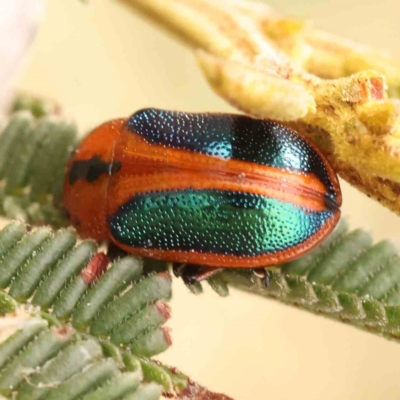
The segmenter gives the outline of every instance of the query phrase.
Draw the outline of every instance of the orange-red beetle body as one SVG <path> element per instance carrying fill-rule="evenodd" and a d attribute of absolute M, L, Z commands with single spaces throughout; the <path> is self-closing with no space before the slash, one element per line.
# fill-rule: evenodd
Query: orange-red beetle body
<path fill-rule="evenodd" d="M 292 130 L 272 121 L 252 119 L 246 116 L 222 114 L 194 114 L 148 109 L 135 113 L 131 118 L 111 121 L 94 130 L 81 144 L 69 163 L 64 190 L 64 204 L 72 223 L 83 237 L 91 237 L 98 240 L 110 240 L 126 251 L 142 256 L 171 261 L 217 267 L 256 267 L 280 264 L 298 257 L 319 244 L 333 229 L 340 217 L 341 193 L 337 177 L 327 161 L 315 146 Z"/>

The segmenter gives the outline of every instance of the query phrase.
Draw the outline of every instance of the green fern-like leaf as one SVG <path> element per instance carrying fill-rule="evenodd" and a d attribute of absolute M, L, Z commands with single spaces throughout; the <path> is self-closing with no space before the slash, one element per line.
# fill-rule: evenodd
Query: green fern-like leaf
<path fill-rule="evenodd" d="M 22 400 L 57 399 L 74 399 L 78 398 L 106 400 L 135 398 L 139 400 L 158 399 L 165 388 L 156 380 L 145 376 L 141 364 L 143 360 L 115 346 L 111 355 L 109 349 L 113 345 L 106 341 L 100 341 L 95 338 L 84 335 L 69 327 L 52 325 L 46 320 L 37 315 L 27 316 L 22 310 L 16 315 L 5 319 L 10 325 L 14 324 L 15 328 L 0 346 L 0 393 L 7 398 Z M 146 368 L 152 370 L 152 361 L 146 361 Z M 172 384 L 167 389 L 174 390 Z M 156 371 L 153 376 L 157 377 Z"/>
<path fill-rule="evenodd" d="M 61 107 L 54 100 L 32 95 L 28 93 L 22 92 L 16 95 L 12 104 L 10 112 L 12 113 L 20 111 L 29 111 L 34 117 L 39 118 L 46 116 L 53 115 L 61 115 Z"/>
<path fill-rule="evenodd" d="M 153 261 L 143 266 L 143 261 L 134 257 L 119 258 L 106 269 L 109 260 L 91 240 L 76 244 L 76 236 L 71 229 L 62 229 L 55 232 L 45 227 L 31 230 L 21 222 L 13 222 L 0 231 L 0 288 L 0 298 L 1 332 L 9 332 L 0 345 L 0 394 L 9 399 L 117 399 L 156 400 L 162 391 L 175 398 L 199 399 L 206 395 L 220 400 L 229 398 L 209 392 L 193 382 L 183 374 L 148 358 L 165 350 L 171 344 L 168 332 L 163 326 L 170 314 L 168 305 L 164 302 L 171 296 L 171 280 L 169 274 L 156 262 L 159 272 L 142 272 L 154 268 Z"/>
<path fill-rule="evenodd" d="M 85 399 L 111 400 L 115 399 L 158 400 L 162 392 L 169 398 L 180 398 L 190 400 L 199 400 L 207 398 L 218 400 L 232 400 L 226 396 L 210 392 L 194 382 L 175 368 L 171 368 L 148 358 L 137 356 L 105 339 L 100 339 L 79 331 L 54 319 L 44 313 L 28 312 L 20 305 L 13 313 L 2 318 L 2 343 L 0 343 L 0 398 L 22 400 L 34 400 L 45 399 L 62 400 Z M 4 338 L 4 330 L 8 332 Z"/>
<path fill-rule="evenodd" d="M 0 289 L 8 289 L 8 294 L 3 294 L 3 302 L 6 312 L 12 305 L 12 299 L 20 303 L 29 303 L 51 313 L 57 320 L 71 321 L 73 327 L 96 336 L 110 336 L 112 342 L 129 350 L 136 355 L 151 356 L 165 350 L 170 344 L 169 332 L 162 326 L 169 317 L 169 307 L 163 302 L 171 296 L 171 277 L 165 272 L 143 275 L 143 262 L 135 257 L 125 257 L 117 260 L 102 274 L 108 264 L 108 260 L 103 253 L 97 253 L 97 246 L 91 241 L 85 241 L 76 246 L 77 237 L 71 229 L 64 229 L 54 232 L 47 228 L 39 228 L 28 232 L 25 224 L 13 222 L 0 232 Z"/>
<path fill-rule="evenodd" d="M 75 125 L 58 116 L 48 114 L 36 119 L 29 110 L 22 110 L 12 115 L 0 136 L 0 182 L 0 214 L 10 218 L 17 218 L 33 224 L 50 224 L 54 226 L 62 226 L 65 222 L 60 205 L 66 163 L 77 142 L 77 130 Z"/>
<path fill-rule="evenodd" d="M 324 243 L 304 257 L 270 271 L 270 284 L 266 288 L 251 271 L 228 270 L 219 277 L 229 286 L 281 301 L 315 313 L 348 323 L 360 328 L 394 339 L 400 339 L 400 259 L 397 248 L 390 241 L 382 241 L 373 245 L 371 235 L 360 229 L 349 232 L 344 220 Z"/>

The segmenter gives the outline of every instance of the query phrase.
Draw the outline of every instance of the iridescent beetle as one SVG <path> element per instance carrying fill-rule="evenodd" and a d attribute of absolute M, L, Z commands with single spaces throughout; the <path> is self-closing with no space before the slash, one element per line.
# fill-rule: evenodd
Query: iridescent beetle
<path fill-rule="evenodd" d="M 333 229 L 339 220 L 342 198 L 338 180 L 331 166 L 315 146 L 292 130 L 273 121 L 255 119 L 241 115 L 217 114 L 194 114 L 154 109 L 147 109 L 136 112 L 128 119 L 113 120 L 102 125 L 85 138 L 69 163 L 64 189 L 64 204 L 71 221 L 81 236 L 110 241 L 128 252 L 143 256 L 185 264 L 203 265 L 203 273 L 225 267 L 252 268 L 281 264 L 304 254 L 320 243 Z"/>

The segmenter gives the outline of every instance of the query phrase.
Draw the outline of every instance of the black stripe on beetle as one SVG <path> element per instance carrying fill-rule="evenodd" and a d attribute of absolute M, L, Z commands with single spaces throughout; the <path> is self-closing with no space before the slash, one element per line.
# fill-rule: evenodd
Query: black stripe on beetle
<path fill-rule="evenodd" d="M 80 180 L 85 180 L 88 182 L 93 182 L 100 178 L 100 176 L 104 174 L 108 175 L 112 175 L 120 170 L 122 166 L 121 162 L 112 162 L 108 163 L 102 160 L 102 158 L 98 155 L 94 155 L 91 159 L 85 160 L 81 160 L 75 161 L 71 167 L 69 175 L 69 182 L 71 185 Z"/>
<path fill-rule="evenodd" d="M 336 194 L 324 162 L 308 142 L 301 137 L 296 132 L 273 121 L 256 119 L 243 115 L 198 113 L 192 114 L 188 113 L 155 109 L 144 109 L 137 112 L 130 117 L 126 125 L 128 131 L 139 135 L 150 143 L 204 154 L 221 158 L 250 162 L 277 168 L 288 171 L 295 171 L 306 174 L 314 173 L 327 189 L 327 197 L 335 201 Z"/>

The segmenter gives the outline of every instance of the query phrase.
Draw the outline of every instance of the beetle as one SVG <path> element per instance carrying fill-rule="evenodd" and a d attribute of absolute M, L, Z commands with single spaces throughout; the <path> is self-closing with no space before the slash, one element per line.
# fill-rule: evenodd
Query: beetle
<path fill-rule="evenodd" d="M 291 129 L 271 120 L 263 120 L 234 114 L 190 113 L 153 109 L 142 109 L 127 119 L 112 120 L 100 126 L 85 138 L 69 162 L 64 187 L 64 205 L 71 221 L 81 236 L 110 241 L 125 251 L 142 256 L 185 264 L 203 265 L 206 271 L 214 271 L 220 268 L 255 268 L 281 264 L 299 257 L 319 244 L 333 229 L 339 220 L 342 198 L 338 179 L 331 166 L 316 146 Z"/>

